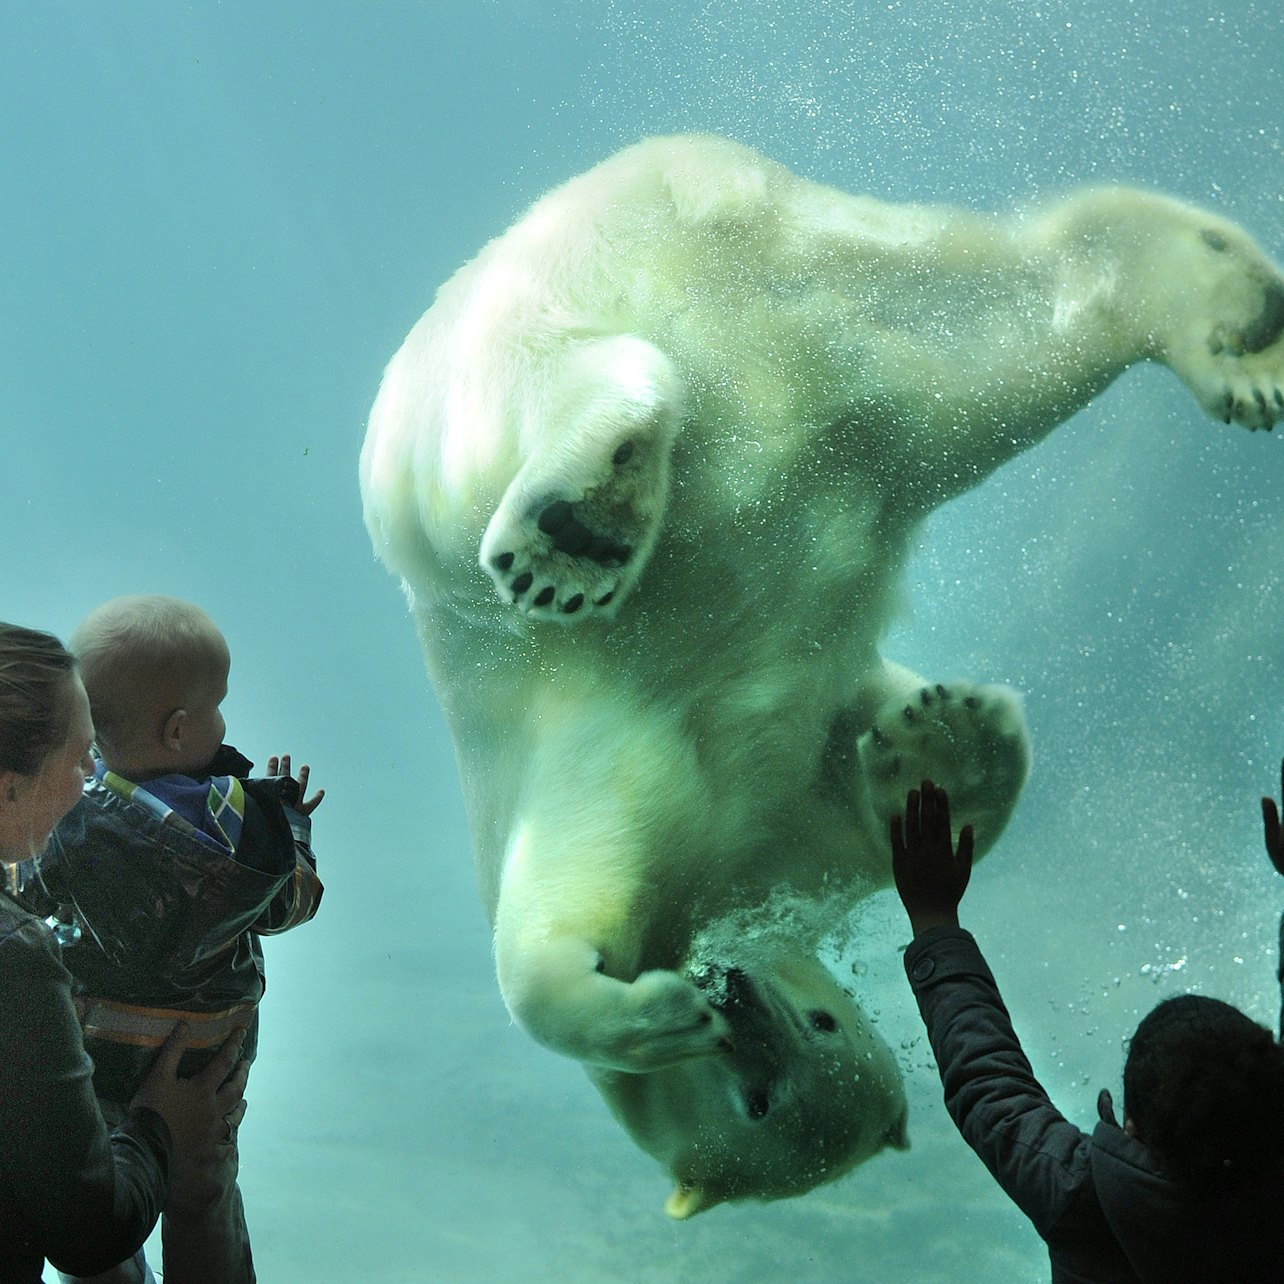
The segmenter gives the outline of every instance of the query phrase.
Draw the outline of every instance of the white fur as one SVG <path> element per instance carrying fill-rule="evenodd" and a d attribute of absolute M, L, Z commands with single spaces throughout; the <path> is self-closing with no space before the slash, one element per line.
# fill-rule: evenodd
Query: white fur
<path fill-rule="evenodd" d="M 721 1198 L 800 1191 L 903 1137 L 903 1099 L 892 1059 L 813 960 L 816 941 L 833 919 L 818 910 L 808 930 L 751 960 L 754 1000 L 718 1002 L 718 982 L 693 970 L 693 941 L 718 917 L 767 904 L 781 889 L 822 906 L 845 905 L 889 879 L 886 825 L 910 786 L 931 774 L 987 848 L 1005 825 L 1026 773 L 1025 731 L 1012 693 L 958 683 L 939 689 L 879 657 L 907 550 L 920 519 L 1047 434 L 1138 359 L 1166 361 L 1213 415 L 1261 428 L 1283 414 L 1280 276 L 1234 225 L 1155 194 L 1117 189 L 1081 191 L 1027 220 L 1000 221 L 946 208 L 893 206 L 812 184 L 735 144 L 704 136 L 644 141 L 553 192 L 449 281 L 387 369 L 361 460 L 366 519 L 378 553 L 403 578 L 456 743 L 503 993 L 515 1018 L 546 1045 L 584 1061 L 624 1124 L 679 1180 L 670 1211 L 682 1217 Z M 833 1014 L 837 1032 L 810 1028 L 817 1004 Z"/>

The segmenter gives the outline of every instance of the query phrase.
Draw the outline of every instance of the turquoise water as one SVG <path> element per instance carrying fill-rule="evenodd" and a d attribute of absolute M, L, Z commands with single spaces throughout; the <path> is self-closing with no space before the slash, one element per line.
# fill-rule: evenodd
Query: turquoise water
<path fill-rule="evenodd" d="M 1284 258 L 1284 13 L 1274 2 L 946 3 L 601 2 L 39 3 L 0 15 L 0 182 L 3 616 L 65 633 L 96 603 L 119 592 L 164 591 L 196 600 L 220 622 L 233 652 L 228 738 L 260 762 L 281 749 L 306 758 L 329 795 L 315 822 L 327 898 L 315 923 L 270 944 L 263 1041 L 244 1130 L 242 1182 L 264 1284 L 370 1281 L 875 1281 L 939 1284 L 1046 1279 L 1043 1248 L 951 1131 L 899 965 L 901 911 L 884 896 L 866 908 L 854 969 L 909 1077 L 914 1147 L 796 1202 L 726 1209 L 674 1226 L 661 1214 L 664 1175 L 620 1133 L 580 1071 L 511 1027 L 494 983 L 451 754 L 396 585 L 374 561 L 360 519 L 355 460 L 381 369 L 440 281 L 545 189 L 642 134 L 694 128 L 733 135 L 814 178 L 894 199 L 937 199 L 996 209 L 1081 182 L 1119 179 L 1156 185 L 1234 216 Z M 1037 1068 L 1068 1115 L 1087 1125 L 1098 1086 L 1117 1088 L 1122 1038 L 1155 999 L 1191 986 L 1275 1018 L 1273 927 L 1284 893 L 1260 852 L 1255 796 L 1275 786 L 1284 745 L 1283 442 L 1205 422 L 1167 371 L 1136 370 L 1048 442 L 933 519 L 909 577 L 911 607 L 888 652 L 926 674 L 1008 681 L 1025 693 L 1037 764 L 1015 822 L 976 876 L 964 913 L 988 950 Z"/>

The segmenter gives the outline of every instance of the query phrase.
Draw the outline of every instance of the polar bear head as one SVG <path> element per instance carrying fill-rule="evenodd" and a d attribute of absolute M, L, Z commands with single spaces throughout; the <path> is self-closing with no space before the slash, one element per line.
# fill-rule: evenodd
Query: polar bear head
<path fill-rule="evenodd" d="M 705 968 L 695 977 L 727 1019 L 733 1032 L 726 1052 L 645 1074 L 589 1069 L 613 1113 L 641 1148 L 664 1164 L 677 1184 L 664 1208 L 679 1220 L 725 1201 L 749 1198 L 768 1200 L 795 1196 L 836 1178 L 887 1146 L 907 1149 L 906 1106 L 901 1075 L 889 1048 L 819 960 L 801 953 L 782 953 L 755 963 L 752 971 L 736 967 Z"/>

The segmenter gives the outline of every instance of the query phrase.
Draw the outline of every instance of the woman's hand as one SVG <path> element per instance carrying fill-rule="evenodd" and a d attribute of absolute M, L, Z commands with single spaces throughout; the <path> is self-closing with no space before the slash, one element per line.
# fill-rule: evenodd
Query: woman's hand
<path fill-rule="evenodd" d="M 168 1126 L 172 1140 L 176 1167 L 192 1164 L 201 1157 L 217 1153 L 214 1148 L 234 1143 L 236 1130 L 247 1109 L 243 1097 L 249 1066 L 237 1060 L 245 1037 L 244 1027 L 232 1032 L 202 1069 L 189 1078 L 178 1077 L 177 1070 L 189 1031 L 188 1023 L 179 1021 L 163 1045 L 153 1067 L 134 1097 L 130 1105 L 150 1107 L 160 1114 Z"/>

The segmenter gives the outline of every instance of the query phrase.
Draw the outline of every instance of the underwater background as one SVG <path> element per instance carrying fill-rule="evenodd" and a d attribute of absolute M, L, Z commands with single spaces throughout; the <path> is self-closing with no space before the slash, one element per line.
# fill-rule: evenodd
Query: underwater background
<path fill-rule="evenodd" d="M 0 617 L 66 634 L 91 607 L 118 593 L 167 592 L 198 602 L 224 630 L 233 654 L 227 736 L 256 762 L 289 750 L 328 791 L 314 827 L 326 898 L 314 923 L 267 944 L 269 985 L 242 1144 L 241 1182 L 263 1284 L 447 1281 L 973 1284 L 1046 1280 L 1044 1247 L 953 1132 L 899 958 L 909 930 L 890 892 L 862 906 L 846 969 L 908 1075 L 913 1143 L 798 1201 L 718 1208 L 684 1225 L 664 1217 L 665 1175 L 620 1132 L 578 1066 L 540 1048 L 509 1023 L 495 984 L 451 750 L 397 585 L 375 561 L 361 523 L 356 458 L 382 368 L 442 281 L 546 189 L 645 134 L 694 129 L 729 134 L 812 178 L 881 197 L 1003 209 L 1085 181 L 1152 184 L 1235 218 L 1284 259 L 1284 9 L 1274 0 L 797 0 L 232 0 L 226 3 L 40 0 L 0 14 L 0 550 Z M 1053 437 L 932 518 L 907 578 L 909 608 L 886 652 L 929 676 L 1011 682 L 1026 697 L 1035 769 L 1010 830 L 975 874 L 962 915 L 987 951 L 1036 1069 L 1069 1117 L 1091 1127 L 1098 1088 L 1118 1088 L 1125 1036 L 1158 998 L 1191 989 L 1227 998 L 1269 1025 L 1277 1020 L 1275 929 L 1284 891 L 1262 852 L 1257 796 L 1277 789 L 1284 744 L 1284 440 L 1208 422 L 1168 371 L 1140 367 Z"/>

